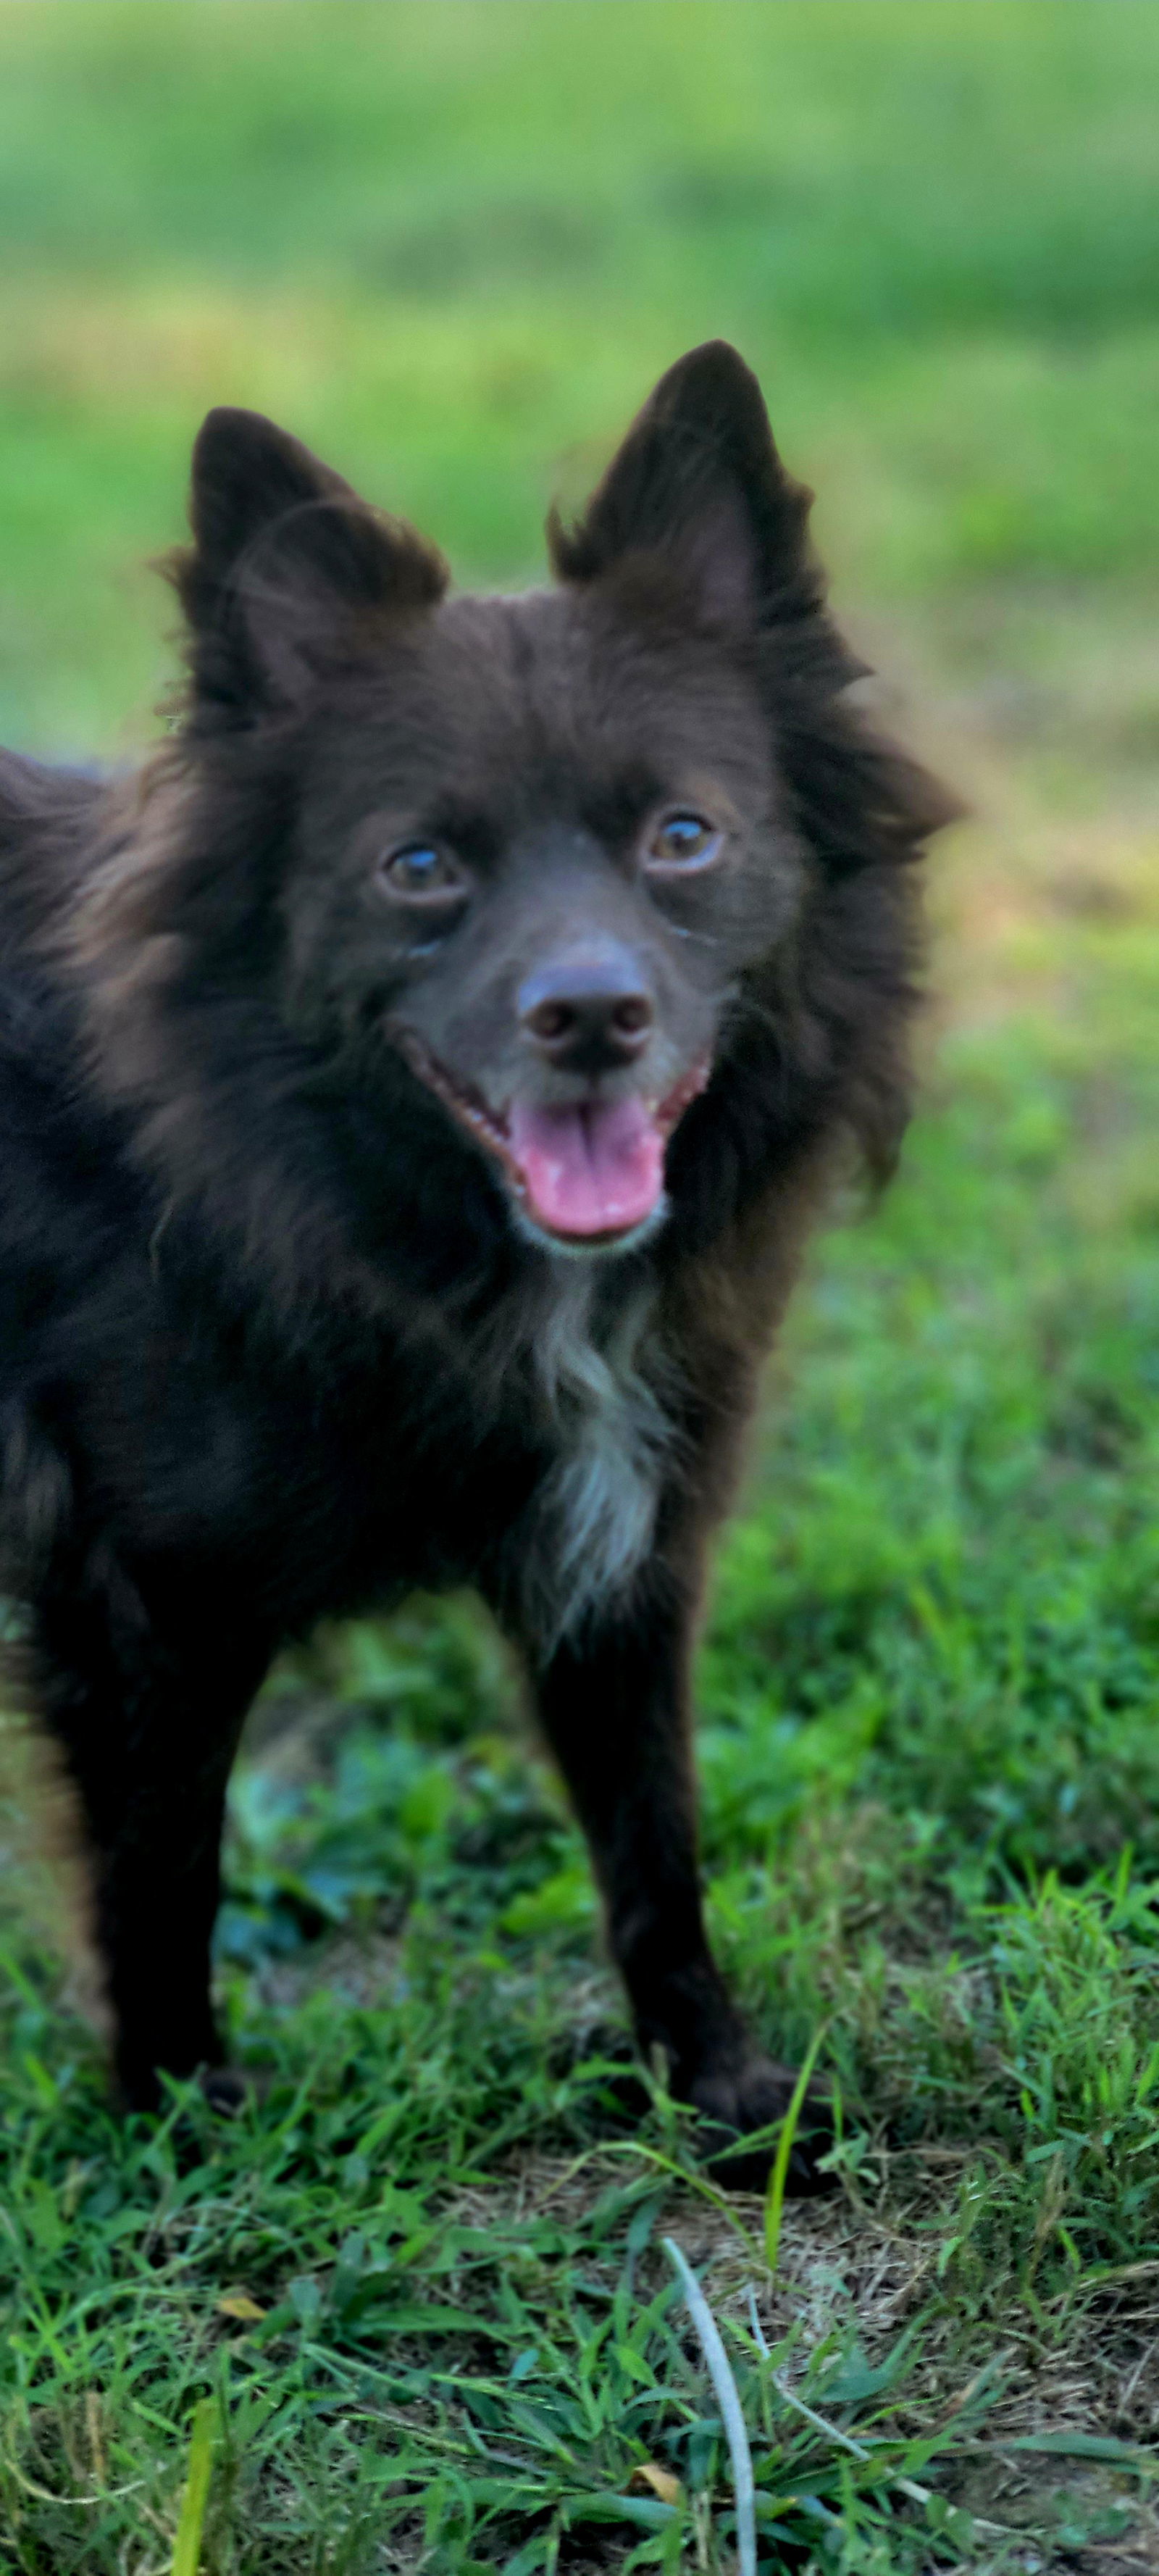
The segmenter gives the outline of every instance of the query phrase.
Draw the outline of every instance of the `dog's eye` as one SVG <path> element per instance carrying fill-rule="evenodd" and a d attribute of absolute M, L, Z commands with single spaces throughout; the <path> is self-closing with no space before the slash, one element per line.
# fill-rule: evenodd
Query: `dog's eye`
<path fill-rule="evenodd" d="M 466 890 L 463 876 L 454 861 L 434 844 L 415 842 L 388 853 L 380 860 L 379 875 L 387 891 L 392 895 L 414 901 L 444 901 L 461 897 Z"/>
<path fill-rule="evenodd" d="M 723 840 L 723 834 L 703 817 L 691 810 L 668 815 L 655 829 L 645 851 L 645 863 L 654 869 L 670 870 L 708 866 L 718 856 Z"/>

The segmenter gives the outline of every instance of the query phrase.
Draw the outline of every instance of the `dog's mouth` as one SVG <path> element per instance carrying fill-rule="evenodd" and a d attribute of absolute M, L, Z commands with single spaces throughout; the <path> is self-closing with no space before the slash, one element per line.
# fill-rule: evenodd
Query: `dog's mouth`
<path fill-rule="evenodd" d="M 663 1197 L 665 1148 L 682 1115 L 709 1080 L 710 1059 L 703 1055 L 661 1100 L 638 1094 L 607 1100 L 595 1092 L 573 1103 L 544 1105 L 516 1097 L 504 1112 L 496 1112 L 474 1086 L 451 1074 L 412 1031 L 397 1030 L 394 1039 L 412 1069 L 470 1135 L 499 1162 L 517 1202 L 539 1230 L 558 1239 L 595 1246 L 631 1234 L 654 1216 Z"/>

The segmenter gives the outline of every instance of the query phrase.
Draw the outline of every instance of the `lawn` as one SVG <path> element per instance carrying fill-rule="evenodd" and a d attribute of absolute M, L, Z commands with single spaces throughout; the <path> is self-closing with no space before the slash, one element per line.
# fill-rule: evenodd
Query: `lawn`
<path fill-rule="evenodd" d="M 546 500 L 577 497 L 655 373 L 686 344 L 724 330 L 760 368 L 787 457 L 819 487 L 818 527 L 846 621 L 885 673 L 889 715 L 958 781 L 975 809 L 937 856 L 923 1099 L 896 1185 L 877 1211 L 850 1208 L 819 1244 L 775 1371 L 744 1510 L 725 1548 L 701 1670 L 704 1856 L 717 1942 L 771 2046 L 800 2056 L 815 2031 L 842 2109 L 832 2198 L 782 2213 L 704 2182 L 688 2124 L 655 2088 L 640 2126 L 621 2114 L 623 2032 L 576 1833 L 520 1722 L 512 1676 L 472 1603 L 417 1603 L 393 1624 L 327 1636 L 276 1674 L 255 1716 L 234 1802 L 220 1981 L 254 2099 L 232 2126 L 177 2093 L 162 2122 L 111 2120 L 98 2051 L 61 1968 L 53 1883 L 32 1863 L 14 1727 L 3 1927 L 9 2068 L 0 2080 L 0 2563 L 30 2576 L 543 2576 L 736 2567 L 733 2475 L 715 2386 L 668 2238 L 694 2268 L 721 2333 L 748 2431 L 761 2571 L 1153 2569 L 1159 2380 L 1159 1048 L 1159 553 L 1154 424 L 1159 412 L 1159 13 L 1138 0 L 404 0 L 0 0 L 0 737 L 67 758 L 131 753 L 170 674 L 167 597 L 141 565 L 179 533 L 188 440 L 211 400 L 269 408 L 382 500 L 429 525 L 466 578 L 535 578 Z"/>

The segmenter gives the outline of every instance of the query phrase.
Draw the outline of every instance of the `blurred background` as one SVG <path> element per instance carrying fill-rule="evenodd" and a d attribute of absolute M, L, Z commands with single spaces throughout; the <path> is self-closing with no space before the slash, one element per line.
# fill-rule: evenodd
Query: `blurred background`
<path fill-rule="evenodd" d="M 0 223 L 4 245 L 0 379 L 0 737 L 49 750 L 130 742 L 145 728 L 158 681 L 164 604 L 134 568 L 179 530 L 188 445 L 204 407 L 225 399 L 270 409 L 381 499 L 434 528 L 466 580 L 536 577 L 545 502 L 580 490 L 658 371 L 700 337 L 732 335 L 761 373 L 787 457 L 819 487 L 818 529 L 845 610 L 897 628 L 910 663 L 1018 753 L 1041 752 L 1044 788 L 1072 807 L 1084 763 L 1140 786 L 1150 748 L 1158 656 L 1147 595 L 1159 561 L 1153 426 L 1159 375 L 1158 21 L 1145 0 L 1044 9 L 1033 0 L 777 0 L 371 0 L 58 1 L 0 6 Z"/>

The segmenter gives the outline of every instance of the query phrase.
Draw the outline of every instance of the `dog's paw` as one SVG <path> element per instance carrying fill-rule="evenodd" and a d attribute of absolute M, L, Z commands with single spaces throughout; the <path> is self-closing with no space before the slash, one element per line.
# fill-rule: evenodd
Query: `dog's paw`
<path fill-rule="evenodd" d="M 698 2137 L 711 2177 L 724 2188 L 762 2190 L 766 2183 L 778 2148 L 775 2134 L 749 2150 L 743 2142 L 786 2118 L 798 2079 L 797 2071 L 755 2053 L 733 2066 L 703 2072 L 692 2081 L 685 2098 L 701 2115 Z M 792 2144 L 785 2181 L 786 2194 L 798 2197 L 817 2196 L 834 2188 L 834 2176 L 819 2170 L 819 2161 L 833 2145 L 832 2113 L 823 2089 L 810 2084 L 804 2097 Z"/>

